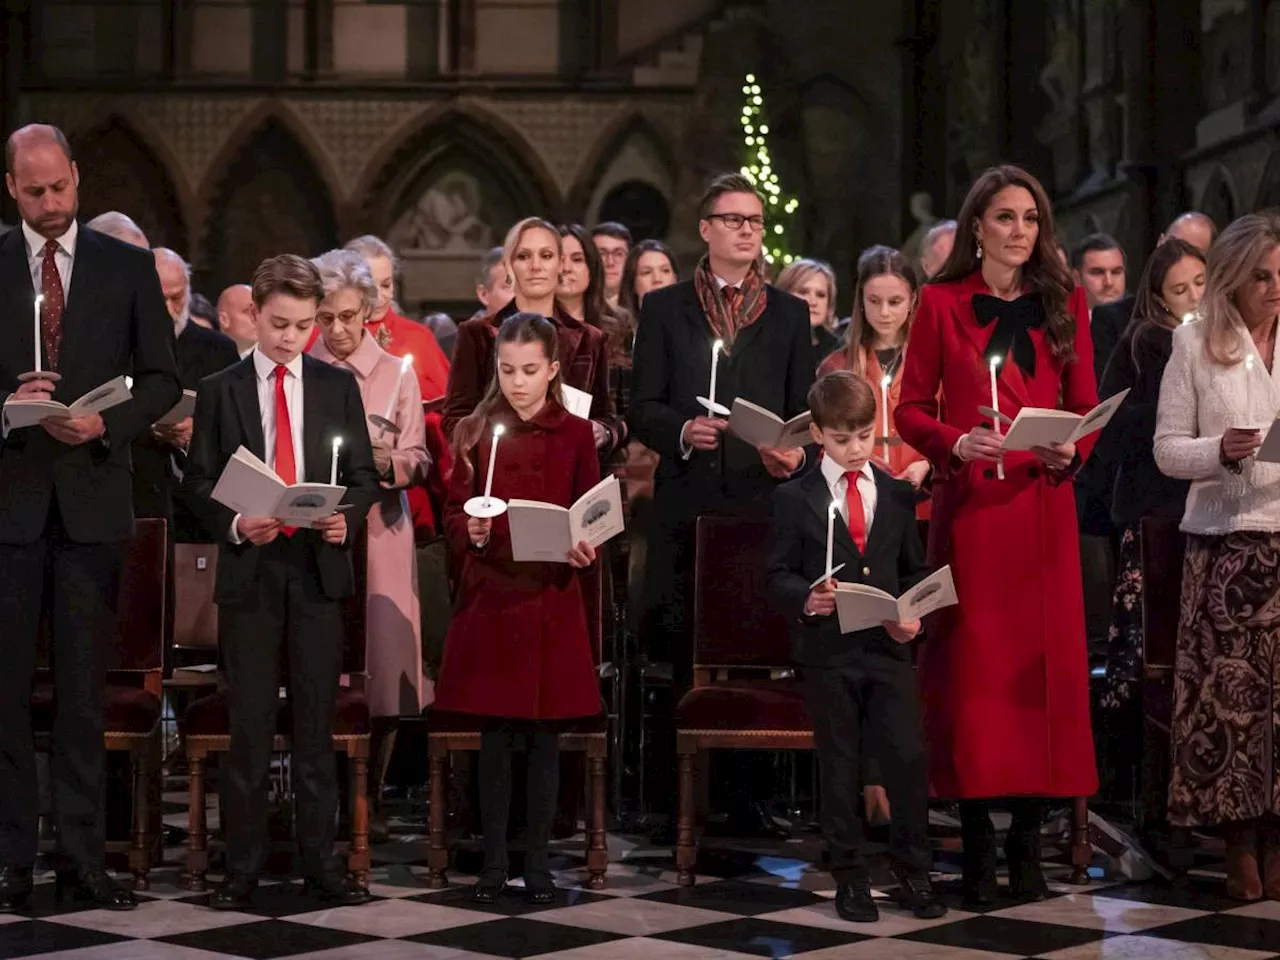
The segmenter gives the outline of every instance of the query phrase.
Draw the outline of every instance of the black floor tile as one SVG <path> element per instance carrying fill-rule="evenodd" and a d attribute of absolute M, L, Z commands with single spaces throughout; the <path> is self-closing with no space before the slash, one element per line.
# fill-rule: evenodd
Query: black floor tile
<path fill-rule="evenodd" d="M 260 922 L 219 928 L 160 938 L 164 942 L 186 947 L 255 960 L 270 960 L 377 941 L 378 938 L 344 931 L 277 920 L 265 920 Z M 372 947 L 369 955 L 377 956 Z"/>
<path fill-rule="evenodd" d="M 1003 917 L 983 915 L 937 926 L 902 936 L 902 941 L 939 944 L 959 948 L 988 951 L 1025 956 L 1033 956 L 1106 939 L 1109 935 L 1102 931 L 1026 921 Z M 904 947 L 903 956 L 909 956 L 909 947 Z"/>
<path fill-rule="evenodd" d="M 123 941 L 125 938 L 91 929 L 40 920 L 31 920 L 0 925 L 0 958 L 19 958 L 42 954 L 100 946 Z"/>
<path fill-rule="evenodd" d="M 1173 883 L 1158 883 L 1130 884 L 1099 889 L 1091 893 L 1095 896 L 1206 911 L 1222 911 L 1241 907 L 1241 902 L 1227 897 L 1223 881 L 1203 878 L 1185 878 Z"/>
<path fill-rule="evenodd" d="M 446 947 L 502 957 L 519 958 L 556 954 L 574 949 L 606 943 L 624 938 L 611 933 L 554 923 L 546 923 L 521 917 L 507 917 L 502 919 L 425 934 L 404 939 L 428 945 Z"/>
<path fill-rule="evenodd" d="M 1143 932 L 1145 936 L 1253 950 L 1270 951 L 1280 951 L 1280 922 L 1261 918 L 1227 914 L 1217 914 L 1194 918 Z"/>
<path fill-rule="evenodd" d="M 508 887 L 494 905 L 480 905 L 471 902 L 472 885 L 459 885 L 440 891 L 430 892 L 423 895 L 406 898 L 414 901 L 476 911 L 480 914 L 496 914 L 510 917 L 519 916 L 572 906 L 581 905 L 612 899 L 608 896 L 573 888 L 556 888 L 556 900 L 552 904 L 538 905 L 529 902 L 522 888 Z"/>
<path fill-rule="evenodd" d="M 743 918 L 653 935 L 654 939 L 690 944 L 716 950 L 731 951 L 772 958 L 786 958 L 813 951 L 849 945 L 872 938 L 854 932 L 852 928 L 848 932 L 773 921 L 752 917 Z"/>
<path fill-rule="evenodd" d="M 644 895 L 640 899 L 661 903 L 675 904 L 749 916 L 806 906 L 823 901 L 822 897 L 803 890 L 732 880 L 723 880 Z"/>

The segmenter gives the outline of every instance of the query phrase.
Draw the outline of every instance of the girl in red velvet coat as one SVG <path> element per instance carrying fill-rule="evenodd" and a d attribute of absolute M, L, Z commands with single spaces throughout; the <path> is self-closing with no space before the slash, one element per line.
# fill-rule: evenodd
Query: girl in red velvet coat
<path fill-rule="evenodd" d="M 505 885 L 508 861 L 506 843 L 513 752 L 528 749 L 526 890 L 534 903 L 551 903 L 554 893 L 547 855 L 559 777 L 558 722 L 598 714 L 600 701 L 584 601 L 581 572 L 597 559 L 593 547 L 582 541 L 570 552 L 567 564 L 513 561 L 507 514 L 488 521 L 467 516 L 462 505 L 484 490 L 494 425 L 502 424 L 491 493 L 501 499 L 523 498 L 568 506 L 600 481 L 592 422 L 570 415 L 558 402 L 557 328 L 543 316 L 518 313 L 504 321 L 497 335 L 497 376 L 475 411 L 459 423 L 454 436 L 456 459 L 445 514 L 446 531 L 459 573 L 458 597 L 448 633 L 434 709 L 485 717 L 479 762 L 480 811 L 484 838 L 484 868 L 472 893 L 476 903 L 493 903 Z"/>
<path fill-rule="evenodd" d="M 1002 442 L 978 407 L 992 405 L 990 360 L 996 359 L 998 409 L 1012 418 L 1025 406 L 1088 412 L 1097 402 L 1087 308 L 1057 253 L 1051 209 L 1041 184 L 1016 166 L 989 169 L 973 185 L 961 210 L 954 249 L 936 279 L 924 288 L 910 337 L 896 419 L 902 440 L 928 457 L 936 469 L 929 543 L 932 564 L 951 563 L 959 600 L 932 623 L 920 664 L 935 793 L 961 799 L 964 896 L 970 907 L 986 907 L 994 895 L 996 854 L 988 807 L 991 798 L 1006 798 L 1014 816 L 1005 846 L 1009 861 L 1011 894 L 1022 900 L 1042 899 L 1047 892 L 1038 857 L 1043 798 L 1089 795 L 1098 787 L 1089 714 L 1088 675 L 1076 512 L 1071 478 L 1094 439 L 1027 452 L 1002 453 Z"/>

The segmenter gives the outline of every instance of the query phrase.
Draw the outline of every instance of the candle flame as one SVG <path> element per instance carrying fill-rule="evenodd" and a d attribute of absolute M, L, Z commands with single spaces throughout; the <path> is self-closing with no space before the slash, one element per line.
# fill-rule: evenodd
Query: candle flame
<path fill-rule="evenodd" d="M 493 435 L 495 438 L 501 436 L 505 431 L 504 425 L 498 424 L 494 426 Z"/>
<path fill-rule="evenodd" d="M 892 377 L 890 374 L 886 374 L 882 377 L 881 384 L 882 388 L 887 388 L 892 382 Z"/>
<path fill-rule="evenodd" d="M 1002 361 L 999 357 L 993 355 L 989 359 L 989 365 L 992 370 L 994 370 L 999 367 Z"/>
<path fill-rule="evenodd" d="M 412 364 L 413 358 L 411 354 L 406 354 L 403 359 L 403 367 L 407 368 L 413 365 Z"/>
<path fill-rule="evenodd" d="M 341 436 L 335 436 L 332 442 L 335 450 L 341 446 L 343 442 Z"/>
<path fill-rule="evenodd" d="M 1254 364 L 1254 358 L 1252 354 L 1248 354 L 1245 358 L 1245 362 L 1246 370 L 1251 372 Z"/>
<path fill-rule="evenodd" d="M 723 340 L 717 339 L 713 344 L 713 353 L 720 352 L 723 348 Z"/>
<path fill-rule="evenodd" d="M 44 298 L 42 294 L 38 294 L 35 298 L 35 302 L 37 306 L 41 304 Z"/>
<path fill-rule="evenodd" d="M 1182 315 L 1181 322 L 1184 324 L 1190 323 L 1196 319 L 1196 311 L 1190 311 Z"/>

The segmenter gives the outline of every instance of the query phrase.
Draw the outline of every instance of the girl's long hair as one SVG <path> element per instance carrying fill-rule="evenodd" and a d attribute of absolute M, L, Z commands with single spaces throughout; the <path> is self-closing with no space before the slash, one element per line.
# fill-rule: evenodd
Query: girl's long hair
<path fill-rule="evenodd" d="M 581 244 L 588 270 L 588 287 L 584 293 L 583 308 L 584 322 L 603 331 L 610 354 L 610 365 L 617 363 L 616 358 L 620 353 L 629 355 L 629 341 L 634 326 L 632 318 L 626 310 L 609 306 L 605 294 L 605 275 L 603 261 L 592 239 L 585 229 L 579 224 L 570 224 L 559 227 L 559 233 L 562 238 L 572 236 Z"/>
<path fill-rule="evenodd" d="M 1206 351 L 1211 362 L 1230 367 L 1244 359 L 1240 332 L 1246 328 L 1236 301 L 1239 292 L 1251 282 L 1260 263 L 1280 241 L 1280 213 L 1265 212 L 1242 216 L 1229 225 L 1218 237 L 1208 254 L 1206 285 L 1200 311 L 1206 322 Z"/>
<path fill-rule="evenodd" d="M 677 260 L 672 250 L 664 243 L 655 239 L 647 239 L 631 246 L 623 271 L 619 295 L 619 305 L 625 308 L 633 318 L 639 318 L 640 302 L 635 290 L 638 271 L 638 263 L 641 256 L 651 252 L 660 253 L 669 261 L 675 281 L 681 279 Z"/>
<path fill-rule="evenodd" d="M 498 363 L 495 359 L 493 378 L 485 394 L 472 413 L 460 421 L 453 433 L 454 470 L 462 469 L 469 472 L 475 470 L 470 461 L 470 454 L 479 442 L 500 402 L 502 396 L 499 382 Z M 501 346 L 510 343 L 522 344 L 541 343 L 549 364 L 558 361 L 558 335 L 553 323 L 540 314 L 518 312 L 508 317 L 499 329 L 494 347 L 495 358 Z M 547 402 L 560 402 L 561 373 L 557 372 L 548 387 Z"/>
<path fill-rule="evenodd" d="M 883 245 L 876 245 L 864 250 L 857 261 L 855 290 L 847 343 L 845 347 L 846 367 L 865 377 L 865 353 L 874 341 L 875 331 L 867 320 L 864 299 L 864 286 L 874 278 L 887 275 L 895 276 L 906 282 L 911 294 L 912 302 L 907 319 L 900 331 L 900 344 L 905 350 L 919 297 L 919 282 L 915 271 L 907 258 L 899 250 Z"/>
<path fill-rule="evenodd" d="M 829 264 L 815 259 L 798 259 L 787 265 L 778 276 L 775 285 L 782 291 L 795 294 L 797 289 L 812 275 L 816 273 L 822 276 L 826 282 L 828 293 L 828 314 L 821 325 L 827 330 L 833 332 L 835 328 L 836 314 L 836 280 L 834 272 Z"/>
<path fill-rule="evenodd" d="M 1033 197 L 1038 213 L 1038 237 L 1029 259 L 1022 267 L 1022 281 L 1026 289 L 1041 295 L 1046 318 L 1045 337 L 1053 356 L 1064 362 L 1073 358 L 1076 321 L 1067 304 L 1075 286 L 1070 271 L 1060 258 L 1052 207 L 1044 188 L 1034 176 L 1019 167 L 1005 164 L 989 168 L 975 180 L 964 201 L 957 219 L 958 226 L 952 251 L 931 283 L 951 283 L 966 279 L 981 267 L 976 234 L 978 224 L 990 206 L 996 194 L 1010 186 L 1023 187 Z"/>
<path fill-rule="evenodd" d="M 1174 237 L 1166 240 L 1158 246 L 1149 258 L 1138 285 L 1131 321 L 1130 348 L 1134 363 L 1138 365 L 1138 345 L 1142 337 L 1155 328 L 1175 329 L 1182 321 L 1180 317 L 1175 317 L 1161 299 L 1162 288 L 1169 271 L 1184 258 L 1194 258 L 1202 264 L 1206 262 L 1205 254 L 1189 243 Z"/>

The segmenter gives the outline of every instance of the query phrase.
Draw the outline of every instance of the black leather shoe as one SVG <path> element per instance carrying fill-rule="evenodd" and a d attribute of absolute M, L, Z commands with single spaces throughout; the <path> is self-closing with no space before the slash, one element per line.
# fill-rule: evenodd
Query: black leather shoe
<path fill-rule="evenodd" d="M 471 902 L 481 905 L 492 905 L 496 903 L 504 891 L 506 883 L 505 876 L 495 881 L 483 877 L 473 886 L 470 898 Z"/>
<path fill-rule="evenodd" d="M 27 904 L 33 889 L 32 869 L 0 866 L 0 913 L 10 913 L 21 909 Z"/>
<path fill-rule="evenodd" d="M 547 905 L 555 902 L 555 889 L 554 882 L 549 872 L 531 875 L 527 871 L 524 878 L 525 884 L 526 896 L 529 903 L 537 905 Z"/>
<path fill-rule="evenodd" d="M 343 873 L 335 873 L 307 879 L 304 883 L 304 894 L 325 903 L 336 906 L 355 906 L 369 903 L 373 898 L 369 891 L 360 885 L 352 875 Z"/>
<path fill-rule="evenodd" d="M 933 890 L 928 873 L 895 869 L 894 873 L 900 884 L 898 899 L 901 906 L 905 909 L 910 910 L 917 919 L 937 919 L 947 914 L 948 908 L 938 897 Z"/>
<path fill-rule="evenodd" d="M 1009 865 L 1009 894 L 1012 899 L 1025 903 L 1044 901 L 1050 893 L 1039 862 L 1025 860 L 1023 861 L 1011 861 Z"/>
<path fill-rule="evenodd" d="M 135 910 L 139 903 L 132 892 L 116 883 L 103 869 L 58 872 L 55 879 L 55 901 L 59 903 L 88 903 L 98 908 L 117 911 Z"/>
<path fill-rule="evenodd" d="M 844 920 L 857 923 L 873 923 L 879 921 L 880 915 L 877 906 L 872 896 L 869 881 L 863 879 L 848 883 L 838 883 L 835 904 L 837 914 Z"/>
<path fill-rule="evenodd" d="M 251 907 L 252 896 L 257 887 L 256 881 L 246 877 L 234 877 L 229 877 L 211 896 L 208 905 L 212 909 L 221 911 L 240 910 L 245 910 Z"/>

